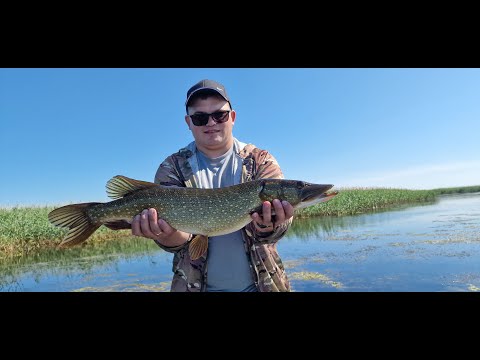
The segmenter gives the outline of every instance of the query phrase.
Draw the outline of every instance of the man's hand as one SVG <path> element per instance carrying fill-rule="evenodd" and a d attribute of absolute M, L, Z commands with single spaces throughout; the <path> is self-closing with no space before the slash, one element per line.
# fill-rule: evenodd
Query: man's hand
<path fill-rule="evenodd" d="M 263 202 L 262 209 L 262 216 L 255 212 L 251 215 L 254 225 L 258 232 L 272 232 L 287 221 L 293 217 L 294 213 L 294 208 L 289 202 L 285 201 L 281 201 L 275 198 L 272 202 L 267 201 Z"/>
<path fill-rule="evenodd" d="M 169 225 L 164 219 L 158 219 L 157 211 L 153 208 L 149 209 L 144 209 L 141 214 L 135 216 L 132 221 L 132 235 L 149 238 L 157 241 L 166 246 L 171 247 L 181 245 L 186 242 L 190 235 L 190 234 L 178 230 Z"/>

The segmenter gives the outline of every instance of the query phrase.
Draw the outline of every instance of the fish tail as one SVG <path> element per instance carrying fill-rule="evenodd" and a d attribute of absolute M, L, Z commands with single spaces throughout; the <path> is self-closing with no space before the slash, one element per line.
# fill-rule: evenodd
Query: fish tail
<path fill-rule="evenodd" d="M 87 213 L 87 208 L 100 203 L 95 203 L 85 203 L 68 205 L 55 209 L 48 214 L 48 219 L 54 226 L 70 229 L 66 236 L 59 245 L 59 247 L 71 247 L 84 241 L 94 233 L 102 224 L 100 223 L 92 223 Z"/>

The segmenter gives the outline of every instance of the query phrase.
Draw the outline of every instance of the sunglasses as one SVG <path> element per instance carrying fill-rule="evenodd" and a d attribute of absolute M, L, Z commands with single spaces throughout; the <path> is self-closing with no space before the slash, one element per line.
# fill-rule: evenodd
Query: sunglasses
<path fill-rule="evenodd" d="M 203 126 L 207 125 L 210 116 L 211 116 L 215 123 L 223 123 L 227 121 L 229 117 L 228 116 L 231 110 L 226 110 L 222 111 L 217 111 L 213 113 L 199 113 L 191 115 L 189 115 L 192 121 L 195 126 Z"/>

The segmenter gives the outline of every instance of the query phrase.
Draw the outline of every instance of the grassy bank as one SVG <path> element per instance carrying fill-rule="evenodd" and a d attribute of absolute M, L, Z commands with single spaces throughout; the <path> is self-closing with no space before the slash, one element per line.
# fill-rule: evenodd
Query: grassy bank
<path fill-rule="evenodd" d="M 480 192 L 480 184 L 476 186 L 455 187 L 449 188 L 439 188 L 431 190 L 432 191 L 436 194 L 439 195 L 445 194 L 462 193 L 469 193 Z"/>
<path fill-rule="evenodd" d="M 339 189 L 339 194 L 333 199 L 326 203 L 322 203 L 296 211 L 296 217 L 324 216 L 326 215 L 333 216 L 338 216 L 364 214 L 384 209 L 389 209 L 401 205 L 414 205 L 420 203 L 426 203 L 435 201 L 439 195 L 469 193 L 480 192 L 480 185 L 476 186 L 469 186 L 423 190 L 392 189 L 384 188 L 371 188 Z"/>
<path fill-rule="evenodd" d="M 339 189 L 339 194 L 333 199 L 326 203 L 322 203 L 303 209 L 297 211 L 296 214 L 299 217 L 322 216 L 326 215 L 333 216 L 339 216 L 361 214 L 391 208 L 398 205 L 431 202 L 435 201 L 437 194 L 430 190 L 417 190 L 374 188 L 358 188 L 356 189 Z"/>
<path fill-rule="evenodd" d="M 340 193 L 335 198 L 328 202 L 297 211 L 296 217 L 309 217 L 327 215 L 333 216 L 354 215 L 392 208 L 399 205 L 431 202 L 435 201 L 438 195 L 447 194 L 473 192 L 480 192 L 480 186 L 471 186 L 467 187 L 447 188 L 428 190 L 413 190 L 374 188 L 338 189 Z M 0 209 L 0 260 L 5 257 L 19 256 L 39 249 L 52 248 L 56 246 L 66 234 L 67 230 L 54 227 L 47 221 L 47 215 L 54 207 L 19 207 L 8 209 Z M 119 236 L 129 236 L 129 230 L 114 231 L 102 226 L 89 238 L 89 243 L 99 243 L 113 239 Z"/>
<path fill-rule="evenodd" d="M 469 193 L 480 192 L 480 185 L 474 186 L 443 188 L 428 190 L 415 190 L 401 189 L 379 188 L 361 188 L 339 189 L 339 194 L 333 199 L 326 203 L 321 203 L 308 208 L 302 209 L 296 212 L 296 216 L 300 217 L 321 216 L 327 215 L 334 216 L 354 215 L 372 212 L 384 209 L 389 209 L 401 205 L 413 205 L 419 203 L 426 203 L 435 201 L 439 195 L 461 193 Z"/>
<path fill-rule="evenodd" d="M 59 244 L 61 240 L 67 233 L 67 229 L 61 229 L 51 225 L 48 221 L 47 217 L 48 213 L 54 209 L 53 205 L 43 207 L 16 207 L 8 209 L 0 209 L 0 260 L 6 256 L 16 256 L 31 252 L 39 249 L 52 248 Z M 91 237 L 92 241 L 98 242 L 107 241 L 119 236 L 120 232 L 111 230 L 102 226 Z M 121 230 L 123 236 L 130 233 L 126 230 Z"/>

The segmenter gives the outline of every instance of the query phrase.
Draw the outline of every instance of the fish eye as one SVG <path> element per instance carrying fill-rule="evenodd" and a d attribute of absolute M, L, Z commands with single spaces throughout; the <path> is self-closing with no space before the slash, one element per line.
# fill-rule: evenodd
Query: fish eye
<path fill-rule="evenodd" d="M 304 188 L 305 184 L 303 181 L 297 181 L 297 188 L 300 189 Z"/>

